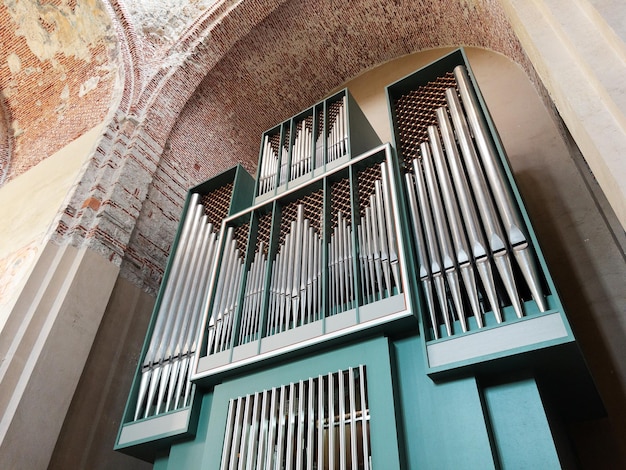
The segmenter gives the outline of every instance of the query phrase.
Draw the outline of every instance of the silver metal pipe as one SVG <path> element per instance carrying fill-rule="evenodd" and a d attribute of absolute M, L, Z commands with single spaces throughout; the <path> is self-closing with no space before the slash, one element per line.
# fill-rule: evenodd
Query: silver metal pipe
<path fill-rule="evenodd" d="M 411 218 L 416 245 L 418 258 L 418 272 L 423 288 L 435 340 L 439 338 L 438 323 L 436 317 L 432 276 L 430 269 L 429 262 L 426 250 L 427 246 L 423 233 L 422 220 L 423 215 L 421 216 L 418 209 L 417 198 L 415 192 L 414 177 L 408 172 L 405 177 L 409 202 Z"/>
<path fill-rule="evenodd" d="M 350 408 L 349 412 L 350 434 L 351 466 L 351 470 L 358 470 L 357 441 L 356 411 L 355 375 L 354 370 L 351 366 L 348 373 L 349 385 L 349 404 Z"/>
<path fill-rule="evenodd" d="M 346 458 L 347 454 L 346 449 L 347 445 L 346 438 L 346 429 L 345 416 L 346 412 L 345 407 L 345 382 L 343 372 L 341 371 L 337 372 L 338 382 L 339 417 L 338 428 L 339 436 L 339 470 L 346 470 Z"/>
<path fill-rule="evenodd" d="M 488 266 L 486 249 L 475 210 L 472 201 L 465 175 L 461 170 L 461 163 L 453 129 L 448 117 L 447 108 L 441 107 L 436 111 L 449 167 L 452 174 L 452 179 L 461 211 L 462 217 L 456 209 L 453 198 L 451 185 L 446 198 L 446 207 L 449 213 L 454 212 L 454 217 L 458 218 L 457 224 L 461 232 L 464 224 L 469 241 L 469 247 L 462 233 L 460 233 L 461 243 L 465 242 L 461 249 L 466 252 L 465 256 L 469 255 L 473 263 L 479 262 Z M 478 298 L 478 291 L 472 267 L 463 265 L 461 259 L 457 259 L 459 264 L 470 303 L 475 318 L 479 327 L 483 327 L 483 323 Z M 483 283 L 490 283 L 486 288 L 487 292 L 496 290 L 493 279 L 483 277 Z M 440 161 L 438 165 L 438 172 L 442 171 L 444 162 Z M 448 209 L 449 204 L 453 206 L 452 211 Z M 480 272 L 486 272 L 483 268 Z M 449 177 L 447 184 L 450 184 Z"/>
<path fill-rule="evenodd" d="M 380 242 L 379 235 L 378 222 L 376 214 L 376 209 L 375 196 L 370 194 L 370 205 L 369 207 L 371 235 L 372 249 L 377 281 L 377 288 L 380 299 L 385 298 L 385 293 L 386 285 L 384 281 L 385 277 L 384 269 L 381 257 Z"/>
<path fill-rule="evenodd" d="M 364 466 L 364 470 L 371 470 L 369 455 L 370 457 L 368 435 L 369 437 L 369 410 L 367 400 L 365 385 L 365 366 L 361 365 L 359 367 L 359 381 L 361 402 L 362 420 L 362 439 Z"/>
<path fill-rule="evenodd" d="M 253 470 L 258 451 L 259 434 L 258 436 L 259 428 L 259 399 L 260 393 L 254 394 L 254 398 L 250 423 L 251 423 L 246 454 L 246 463 L 245 470 Z M 240 466 L 243 462 L 243 457 L 240 461 Z"/>
<path fill-rule="evenodd" d="M 180 307 L 181 311 L 175 325 L 166 354 L 166 359 L 173 361 L 172 372 L 169 379 L 166 397 L 165 411 L 169 411 L 174 395 L 175 389 L 178 379 L 181 363 L 181 353 L 187 332 L 185 332 L 194 313 L 192 306 L 195 300 L 199 295 L 200 278 L 203 266 L 204 256 L 208 240 L 208 232 L 210 229 L 210 224 L 205 223 L 208 216 L 204 215 L 201 220 L 201 225 L 199 233 L 199 238 L 196 242 L 192 261 L 189 270 L 191 281 L 191 285 L 185 294 Z"/>
<path fill-rule="evenodd" d="M 298 410 L 296 418 L 296 436 L 295 469 L 303 469 L 304 431 L 305 422 L 304 424 L 305 413 L 304 411 L 306 402 L 304 390 L 304 381 L 300 380 L 298 386 Z"/>
<path fill-rule="evenodd" d="M 354 250 L 353 241 L 354 235 L 352 226 L 350 223 L 350 219 L 346 219 L 346 225 L 345 250 L 347 257 L 346 261 L 347 265 L 348 279 L 348 296 L 350 300 L 350 308 L 355 307 L 356 305 L 356 300 L 355 283 L 356 277 L 354 271 Z"/>
<path fill-rule="evenodd" d="M 307 316 L 308 312 L 307 307 L 307 286 L 310 282 L 309 269 L 311 262 L 310 231 L 309 220 L 304 218 L 302 232 L 302 262 L 300 268 L 300 283 L 298 293 L 299 313 L 298 326 L 307 323 Z"/>
<path fill-rule="evenodd" d="M 299 310 L 300 302 L 299 295 L 301 283 L 303 252 L 303 238 L 304 208 L 301 203 L 297 207 L 296 227 L 295 236 L 294 257 L 292 258 L 295 262 L 293 265 L 293 273 L 291 291 L 290 295 L 291 299 L 293 316 L 293 327 L 296 327 L 298 323 L 298 318 L 300 314 Z"/>
<path fill-rule="evenodd" d="M 376 225 L 378 229 L 378 246 L 380 250 L 381 261 L 385 282 L 387 292 L 387 296 L 391 296 L 392 291 L 391 276 L 391 268 L 390 264 L 388 243 L 387 236 L 387 229 L 384 214 L 384 210 L 382 200 L 381 180 L 376 180 L 375 182 L 373 203 L 375 207 L 375 212 L 372 212 L 376 219 Z"/>
<path fill-rule="evenodd" d="M 317 439 L 318 445 L 317 452 L 317 468 L 319 469 L 323 468 L 324 458 L 324 425 L 325 421 L 324 404 L 325 402 L 324 397 L 324 393 L 325 389 L 323 383 L 323 376 L 319 374 L 318 379 L 318 403 L 317 401 L 318 409 L 318 413 L 317 417 L 318 425 L 318 434 Z"/>
<path fill-rule="evenodd" d="M 349 151 L 348 144 L 348 118 L 347 114 L 348 112 L 347 99 L 347 95 L 343 95 L 342 118 L 342 123 L 341 130 L 343 146 L 343 155 L 347 155 Z"/>
<path fill-rule="evenodd" d="M 277 283 L 277 275 L 278 271 L 275 259 L 272 264 L 270 277 L 269 296 L 267 316 L 266 333 L 267 336 L 273 334 L 273 329 L 275 310 L 276 292 L 275 288 Z"/>
<path fill-rule="evenodd" d="M 456 264 L 448 229 L 448 225 L 442 205 L 431 156 L 430 152 L 425 153 L 422 160 L 425 175 L 430 196 L 430 203 L 435 222 L 437 237 L 442 258 L 443 268 L 455 309 L 464 332 L 465 319 L 461 299 L 460 286 Z M 432 132 L 430 128 L 435 126 L 429 126 L 429 134 Z M 429 144 L 433 145 L 432 139 Z"/>
<path fill-rule="evenodd" d="M 215 347 L 215 352 L 219 352 L 224 350 L 225 339 L 227 335 L 229 320 L 228 312 L 232 291 L 232 285 L 235 278 L 238 265 L 236 239 L 233 238 L 228 246 L 228 260 L 224 276 L 224 280 L 223 287 L 225 291 L 221 296 L 219 305 L 216 311 L 218 321 L 217 325 Z"/>
<path fill-rule="evenodd" d="M 150 355 L 150 362 L 158 362 L 163 359 L 164 349 L 166 348 L 177 314 L 177 309 L 180 297 L 182 294 L 182 284 L 181 279 L 185 278 L 187 274 L 187 267 L 190 261 L 192 251 L 196 245 L 195 241 L 197 236 L 198 227 L 203 209 L 202 205 L 196 204 L 193 208 L 193 213 L 190 227 L 187 235 L 186 242 L 182 248 L 182 253 L 180 264 L 177 263 L 177 271 L 173 280 L 172 290 L 165 293 L 161 308 L 164 313 L 164 322 L 160 326 L 158 335 L 152 335 L 155 340 L 154 345 L 154 349 L 149 349 L 143 364 L 145 365 Z"/>
<path fill-rule="evenodd" d="M 231 451 L 230 456 L 228 470 L 235 470 L 236 463 L 238 452 L 232 452 L 232 450 L 237 449 L 238 451 L 240 444 L 241 432 L 238 431 L 241 425 L 242 415 L 242 398 L 239 398 L 236 400 L 237 404 L 235 415 L 233 434 L 233 437 L 229 451 Z"/>
<path fill-rule="evenodd" d="M 276 332 L 282 331 L 282 326 L 285 313 L 286 284 L 289 253 L 288 249 L 291 241 L 291 235 L 289 232 L 285 237 L 283 246 L 282 247 L 280 255 L 280 269 L 277 288 L 278 290 L 278 308 L 277 315 Z"/>
<path fill-rule="evenodd" d="M 260 423 L 259 436 L 256 457 L 255 469 L 262 469 L 266 454 L 269 450 L 269 444 L 267 440 L 267 434 L 269 429 L 268 408 L 268 390 L 263 391 L 260 415 Z"/>
<path fill-rule="evenodd" d="M 276 409 L 277 401 L 281 401 L 282 394 L 284 387 L 281 387 L 280 392 L 277 392 L 277 388 L 273 388 L 271 394 L 270 418 L 268 438 L 268 447 L 266 452 L 265 469 L 273 469 L 275 461 L 274 458 L 274 450 L 273 446 L 278 425 L 277 424 Z"/>
<path fill-rule="evenodd" d="M 470 263 L 470 257 L 468 244 L 464 234 L 460 214 L 452 193 L 452 186 L 448 172 L 445 166 L 444 155 L 438 130 L 435 126 L 428 126 L 428 134 L 431 145 L 432 155 L 435 165 L 436 176 L 439 183 L 439 189 L 447 216 L 446 221 L 452 237 L 451 253 L 455 253 L 456 268 L 460 271 L 470 302 L 475 317 L 479 318 L 481 313 L 479 307 L 477 291 Z M 460 293 L 453 291 L 452 295 L 458 294 L 460 309 L 457 305 L 457 312 L 462 330 L 467 332 L 467 325 L 464 311 L 460 302 Z M 442 135 L 444 130 L 449 130 L 446 126 L 447 120 L 445 113 L 445 108 L 439 108 L 436 112 L 439 123 L 442 128 Z M 453 158 L 448 153 L 448 159 Z M 454 148 L 450 147 L 451 153 Z"/>
<path fill-rule="evenodd" d="M 337 274 L 336 284 L 339 294 L 339 310 L 342 311 L 346 309 L 348 302 L 346 288 L 346 272 L 344 246 L 343 239 L 344 235 L 343 213 L 342 215 L 341 210 L 338 214 L 338 223 L 335 229 L 335 245 L 337 252 Z"/>
<path fill-rule="evenodd" d="M 454 70 L 455 76 L 471 129 L 472 129 L 477 147 L 482 158 L 483 166 L 488 179 L 507 235 L 508 241 L 513 250 L 525 280 L 537 305 L 541 311 L 546 311 L 547 307 L 541 285 L 539 273 L 534 260 L 522 220 L 513 197 L 508 189 L 505 178 L 500 167 L 497 163 L 497 152 L 491 139 L 489 131 L 479 115 L 480 106 L 472 87 L 465 67 L 458 66 Z"/>
<path fill-rule="evenodd" d="M 363 219 L 363 225 L 364 247 L 366 255 L 367 267 L 369 274 L 368 278 L 370 282 L 369 286 L 370 288 L 371 297 L 368 301 L 374 301 L 376 298 L 376 281 L 375 270 L 371 238 L 370 217 L 371 219 L 370 210 L 367 206 L 365 209 L 365 215 Z"/>
<path fill-rule="evenodd" d="M 229 458 L 232 447 L 232 443 L 234 428 L 235 412 L 234 410 L 235 406 L 235 402 L 238 402 L 238 400 L 230 400 L 229 402 L 227 418 L 227 423 L 223 447 L 222 452 L 221 464 L 220 468 L 223 470 L 227 468 L 226 466 L 230 460 Z"/>
<path fill-rule="evenodd" d="M 167 346 L 165 350 L 164 359 L 170 358 L 179 354 L 182 340 L 182 331 L 185 321 L 189 316 L 189 310 L 194 299 L 198 294 L 199 276 L 201 256 L 206 246 L 207 239 L 206 235 L 208 227 L 207 222 L 207 216 L 203 215 L 200 220 L 197 236 L 194 242 L 194 247 L 192 252 L 190 261 L 187 267 L 187 274 L 182 280 L 183 286 L 183 291 L 177 306 L 176 307 L 179 312 L 174 323 Z"/>
<path fill-rule="evenodd" d="M 390 187 L 391 183 L 385 162 L 380 164 L 381 172 L 381 186 L 382 192 L 389 246 L 389 255 L 392 272 L 394 279 L 394 285 L 401 291 L 400 268 L 398 262 L 398 250 L 396 232 L 392 207 L 393 207 Z"/>
<path fill-rule="evenodd" d="M 315 406 L 314 402 L 315 382 L 314 378 L 309 378 L 307 391 L 308 395 L 307 400 L 307 417 L 306 421 L 307 425 L 307 431 L 306 433 L 307 439 L 305 447 L 306 453 L 306 470 L 314 470 L 314 446 L 315 416 Z M 319 442 L 318 445 L 322 445 Z"/>
<path fill-rule="evenodd" d="M 452 315 L 448 308 L 447 298 L 444 280 L 443 279 L 444 268 L 439 246 L 440 243 L 434 226 L 429 194 L 424 175 L 422 160 L 418 159 L 413 159 L 413 167 L 415 180 L 422 219 L 431 265 L 430 271 L 432 276 L 434 286 L 437 293 L 437 298 L 448 336 L 452 335 L 451 321 Z M 429 143 L 425 142 L 420 145 L 420 151 L 423 158 L 430 155 L 430 148 Z"/>
<path fill-rule="evenodd" d="M 328 465 L 329 470 L 334 470 L 335 441 L 335 428 L 334 397 L 334 374 L 330 373 L 328 375 L 328 395 L 327 393 L 328 404 Z"/>
<path fill-rule="evenodd" d="M 360 222 L 357 226 L 357 242 L 359 253 L 359 265 L 360 277 L 361 297 L 363 303 L 367 303 L 368 293 L 368 285 L 366 265 L 366 255 L 364 250 L 363 229 L 363 219 L 361 216 Z"/>
<path fill-rule="evenodd" d="M 193 193 L 190 198 L 189 205 L 186 214 L 177 250 L 174 256 L 172 263 L 171 272 L 164 290 L 164 294 L 148 349 L 144 358 L 143 367 L 135 411 L 134 420 L 138 419 L 142 411 L 143 404 L 150 384 L 152 379 L 154 379 L 152 369 L 156 352 L 160 344 L 164 329 L 168 319 L 169 309 L 172 295 L 180 273 L 183 267 L 187 244 L 193 228 L 194 222 L 199 216 L 198 204 L 199 196 L 197 193 Z M 146 413 L 149 411 L 151 400 L 148 400 L 145 408 Z"/>

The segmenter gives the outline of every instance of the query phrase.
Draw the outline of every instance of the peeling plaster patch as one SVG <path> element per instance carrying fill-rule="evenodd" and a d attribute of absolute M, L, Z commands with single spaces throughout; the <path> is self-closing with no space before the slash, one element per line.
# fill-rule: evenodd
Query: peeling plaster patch
<path fill-rule="evenodd" d="M 129 12 L 134 17 L 136 24 L 142 25 L 142 31 L 150 40 L 156 43 L 172 43 L 178 39 L 188 24 L 199 16 L 204 11 L 219 1 L 216 0 L 136 0 L 128 3 Z"/>
<path fill-rule="evenodd" d="M 15 95 L 16 94 L 16 90 L 15 86 L 8 86 L 2 90 L 2 94 L 5 99 L 9 99 Z"/>
<path fill-rule="evenodd" d="M 23 134 L 25 132 L 24 131 L 20 126 L 17 120 L 13 120 L 11 124 L 11 127 L 13 132 L 13 136 L 14 138 L 19 136 Z"/>
<path fill-rule="evenodd" d="M 93 76 L 86 81 L 81 84 L 80 87 L 78 95 L 79 97 L 83 97 L 84 96 L 88 93 L 96 88 L 99 81 L 100 81 L 100 77 L 98 76 Z"/>
<path fill-rule="evenodd" d="M 33 1 L 4 0 L 5 5 L 15 24 L 16 35 L 24 37 L 31 51 L 42 61 L 51 60 L 58 53 L 87 61 L 91 60 L 90 47 L 105 39 L 109 32 L 110 24 L 107 13 L 102 9 L 99 0 L 82 0 L 73 9 L 68 6 L 66 0 L 62 5 L 44 4 Z"/>
<path fill-rule="evenodd" d="M 67 84 L 66 84 L 63 89 L 60 96 L 60 99 L 64 101 L 69 99 L 70 95 L 69 88 Z"/>
<path fill-rule="evenodd" d="M 21 70 L 21 61 L 19 57 L 16 53 L 12 53 L 7 56 L 7 63 L 11 74 L 16 74 L 20 72 Z"/>

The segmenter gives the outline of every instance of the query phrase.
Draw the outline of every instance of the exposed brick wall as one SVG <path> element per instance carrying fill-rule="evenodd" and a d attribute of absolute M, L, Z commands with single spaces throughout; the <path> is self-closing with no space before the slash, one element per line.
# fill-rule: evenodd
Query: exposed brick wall
<path fill-rule="evenodd" d="M 532 70 L 497 1 L 436 1 L 394 2 L 378 0 L 343 3 L 340 9 L 330 0 L 311 2 L 296 0 L 283 3 L 237 43 L 211 68 L 214 42 L 221 40 L 221 30 L 212 31 L 209 41 L 186 62 L 168 84 L 175 83 L 182 89 L 193 85 L 197 76 L 191 65 L 197 64 L 208 70 L 202 81 L 178 115 L 159 110 L 158 100 L 150 110 L 151 120 L 145 122 L 147 128 L 172 129 L 154 180 L 148 191 L 148 199 L 139 218 L 127 252 L 127 261 L 122 266 L 123 274 L 150 289 L 156 288 L 171 244 L 186 189 L 239 162 L 254 175 L 261 132 L 320 99 L 334 88 L 376 65 L 409 53 L 430 48 L 462 45 L 484 47 L 504 54 L 521 64 L 536 81 Z M 179 89 L 172 97 L 165 90 L 160 95 L 177 108 L 184 92 Z"/>
<path fill-rule="evenodd" d="M 141 94 L 132 97 L 129 111 L 121 109 L 114 115 L 71 198 L 53 235 L 53 240 L 58 243 L 86 244 L 116 264 L 120 264 L 124 253 L 128 252 L 130 268 L 127 275 L 141 283 L 145 273 L 153 271 L 159 280 L 162 273 L 163 257 L 158 258 L 156 262 L 143 251 L 151 249 L 150 244 L 134 243 L 135 250 L 127 248 L 130 239 L 158 241 L 154 232 L 147 238 L 133 234 L 139 211 L 144 203 L 149 214 L 150 205 L 146 196 L 155 172 L 169 133 L 185 103 L 206 74 L 242 35 L 246 34 L 263 18 L 274 10 L 280 1 L 239 2 L 230 1 L 222 3 L 195 22 L 193 26 L 173 48 L 157 73 L 142 86 Z M 140 59 L 140 53 L 136 51 L 131 57 Z M 180 188 L 185 192 L 187 185 L 180 182 Z M 125 81 L 134 79 L 126 72 Z M 153 226 L 157 226 L 163 221 L 156 219 Z M 124 96 L 132 90 L 124 87 Z M 178 195 L 176 204 L 183 202 Z"/>
<path fill-rule="evenodd" d="M 9 125 L 10 121 L 6 111 L 6 106 L 1 95 L 0 98 L 0 186 L 2 186 L 6 180 L 9 172 L 11 141 L 11 134 L 9 130 Z"/>
<path fill-rule="evenodd" d="M 381 63 L 403 55 L 428 48 L 465 45 L 483 47 L 497 51 L 522 64 L 534 80 L 533 71 L 496 0 L 481 0 L 392 2 L 381 0 L 346 2 L 339 9 L 332 0 L 309 2 L 302 0 L 221 1 L 201 15 L 159 58 L 154 47 L 138 35 L 122 0 L 109 0 L 106 7 L 118 35 L 124 83 L 119 105 L 60 220 L 54 239 L 60 243 L 86 244 L 121 266 L 123 275 L 151 291 L 158 286 L 174 234 L 186 189 L 239 162 L 254 174 L 261 132 L 314 102 L 349 79 Z"/>
<path fill-rule="evenodd" d="M 9 134 L 12 138 L 9 172 L 7 180 L 18 176 L 69 143 L 103 120 L 109 110 L 117 75 L 116 42 L 108 17 L 99 2 L 82 4 L 80 10 L 74 1 L 68 4 L 66 0 L 45 2 L 3 2 L 0 6 L 0 44 L 0 89 L 3 93 L 10 119 Z"/>

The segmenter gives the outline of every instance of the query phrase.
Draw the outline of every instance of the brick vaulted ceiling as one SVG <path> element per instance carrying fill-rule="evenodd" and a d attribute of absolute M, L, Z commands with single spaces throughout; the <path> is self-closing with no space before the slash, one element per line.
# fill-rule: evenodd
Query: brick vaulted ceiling
<path fill-rule="evenodd" d="M 462 45 L 483 47 L 501 53 L 522 64 L 532 76 L 531 68 L 497 0 L 314 0 L 82 0 L 54 0 L 48 1 L 4 0 L 0 6 L 1 42 L 0 49 L 0 184 L 22 173 L 103 120 L 108 120 L 104 138 L 58 226 L 61 236 L 109 238 L 100 251 L 114 251 L 110 258 L 122 260 L 125 274 L 152 289 L 159 280 L 187 188 L 238 162 L 254 171 L 261 132 L 323 97 L 335 87 L 377 65 L 403 55 L 430 48 Z M 128 187 L 124 172 L 145 172 Z M 124 223 L 112 228 L 103 227 L 103 221 L 124 219 Z M 96 217 L 117 210 L 115 217 Z"/>
<path fill-rule="evenodd" d="M 180 201 L 189 187 L 240 161 L 254 175 L 260 136 L 262 132 L 322 98 L 331 90 L 374 66 L 406 54 L 430 48 L 462 45 L 484 47 L 507 55 L 530 71 L 530 67 L 497 0 L 419 1 L 362 0 L 352 2 L 291 0 L 283 3 L 232 46 L 207 73 L 176 118 L 157 172 L 128 251 L 126 269 L 144 271 L 139 277 L 145 280 L 159 278 L 158 267 L 163 265 L 175 225 L 155 224 L 155 219 L 177 220 L 181 206 L 170 203 L 174 193 Z"/>

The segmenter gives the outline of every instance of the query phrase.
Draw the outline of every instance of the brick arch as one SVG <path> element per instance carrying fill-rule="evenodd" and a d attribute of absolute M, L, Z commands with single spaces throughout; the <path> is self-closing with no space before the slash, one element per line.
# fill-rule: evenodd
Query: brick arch
<path fill-rule="evenodd" d="M 338 9 L 336 1 L 274 0 L 243 2 L 223 0 L 197 19 L 171 48 L 163 60 L 163 67 L 143 85 L 141 93 L 129 95 L 130 107 L 120 107 L 108 126 L 87 172 L 60 221 L 56 235 L 57 239 L 72 239 L 73 244 L 87 244 L 120 265 L 125 258 L 123 274 L 140 284 L 147 282 L 151 287 L 159 280 L 185 192 L 189 186 L 237 162 L 243 162 L 251 171 L 255 165 L 258 137 L 263 130 L 322 97 L 330 90 L 376 65 L 406 54 L 430 48 L 464 45 L 483 47 L 502 53 L 532 70 L 497 0 L 462 1 L 426 0 L 393 3 L 381 0 L 343 2 Z M 130 61 L 141 64 L 141 57 L 133 56 Z M 110 0 L 116 13 L 120 4 Z M 129 38 L 118 33 L 121 41 L 129 42 Z"/>
<path fill-rule="evenodd" d="M 11 152 L 12 142 L 10 128 L 10 119 L 4 99 L 0 99 L 0 187 L 5 183 L 9 174 L 11 161 Z"/>
<path fill-rule="evenodd" d="M 115 54 L 110 47 L 109 25 L 101 0 L 79 9 L 75 3 L 54 2 L 44 5 L 37 2 L 7 2 L 0 7 L 1 40 L 4 46 L 0 51 L 0 88 L 3 92 L 5 116 L 10 119 L 6 129 L 11 139 L 11 162 L 5 179 L 9 180 L 27 171 L 104 120 L 111 106 L 115 82 Z M 75 31 L 90 31 L 91 34 L 80 34 Z M 48 22 L 42 21 L 43 15 L 48 18 Z"/>
<path fill-rule="evenodd" d="M 146 282 L 153 288 L 158 280 L 168 252 L 183 198 L 187 188 L 238 162 L 254 171 L 261 132 L 321 98 L 330 91 L 350 79 L 379 64 L 410 53 L 431 48 L 464 45 L 481 47 L 501 53 L 521 64 L 534 79 L 532 69 L 499 4 L 495 1 L 469 2 L 432 1 L 404 2 L 391 6 L 390 2 L 378 1 L 346 2 L 337 10 L 332 0 L 311 1 L 291 0 L 281 4 L 234 43 L 227 53 L 217 53 L 211 41 L 197 47 L 189 60 L 171 75 L 147 110 L 144 131 L 159 141 L 167 140 L 144 203 L 125 254 L 124 273 L 138 282 Z M 216 42 L 232 33 L 225 29 L 211 32 L 211 38 Z M 239 21 L 235 14 L 227 19 Z M 239 12 L 243 17 L 251 12 Z M 221 27 L 229 28 L 226 21 Z"/>

